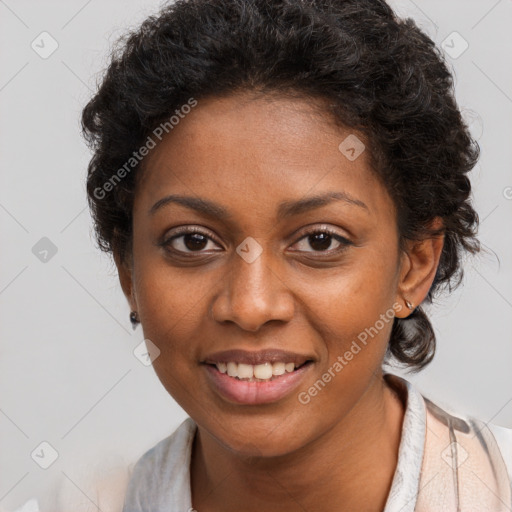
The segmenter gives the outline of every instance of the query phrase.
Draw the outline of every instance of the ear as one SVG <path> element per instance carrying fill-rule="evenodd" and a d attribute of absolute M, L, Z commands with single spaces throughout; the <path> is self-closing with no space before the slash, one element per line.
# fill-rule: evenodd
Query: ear
<path fill-rule="evenodd" d="M 121 260 L 118 254 L 114 254 L 114 259 L 118 272 L 120 283 L 125 296 L 129 304 L 131 311 L 137 311 L 136 295 L 134 290 L 133 277 L 133 272 L 131 263 L 126 261 L 121 261 Z"/>
<path fill-rule="evenodd" d="M 402 254 L 397 300 L 398 303 L 403 303 L 404 307 L 395 316 L 402 318 L 406 317 L 413 311 L 406 306 L 406 301 L 410 302 L 413 309 L 419 305 L 426 297 L 435 277 L 444 243 L 444 234 L 438 235 L 426 238 L 420 241 L 407 241 L 405 250 Z M 442 218 L 437 217 L 430 223 L 429 228 L 435 230 L 442 228 L 443 224 Z"/>

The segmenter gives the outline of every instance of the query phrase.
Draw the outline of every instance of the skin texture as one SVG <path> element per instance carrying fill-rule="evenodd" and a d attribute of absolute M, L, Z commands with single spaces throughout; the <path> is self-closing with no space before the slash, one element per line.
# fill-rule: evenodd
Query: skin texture
<path fill-rule="evenodd" d="M 297 391 L 307 391 L 349 348 L 353 341 L 390 309 L 402 318 L 409 315 L 405 299 L 417 305 L 424 299 L 433 281 L 443 243 L 442 237 L 408 244 L 406 252 L 400 253 L 394 203 L 370 168 L 366 150 L 354 162 L 346 158 L 337 147 L 353 131 L 336 126 L 321 109 L 321 101 L 239 93 L 224 97 L 203 99 L 146 158 L 144 174 L 138 184 L 133 211 L 133 253 L 129 264 L 117 262 L 121 284 L 132 309 L 139 313 L 145 336 L 162 351 L 152 365 L 165 388 L 199 426 L 192 453 L 191 475 L 193 507 L 200 511 L 306 511 L 345 510 L 381 511 L 384 507 L 396 466 L 405 405 L 383 379 L 381 367 L 391 329 L 391 321 L 306 405 L 300 404 L 295 392 L 273 404 L 240 405 L 224 399 L 210 386 L 202 360 L 214 352 L 236 348 L 250 351 L 277 348 L 305 354 L 314 360 Z M 324 193 L 340 191 L 366 204 L 365 208 L 342 200 L 283 219 L 276 218 L 278 204 Z M 200 197 L 220 204 L 232 215 L 228 221 L 206 216 L 172 202 L 150 214 L 153 204 L 170 194 Z M 306 237 L 327 227 L 351 242 L 345 246 L 334 238 L 321 251 Z M 195 252 L 187 236 L 168 241 L 179 226 L 192 226 L 208 236 Z M 235 250 L 249 236 L 263 248 L 255 262 L 247 263 Z"/>

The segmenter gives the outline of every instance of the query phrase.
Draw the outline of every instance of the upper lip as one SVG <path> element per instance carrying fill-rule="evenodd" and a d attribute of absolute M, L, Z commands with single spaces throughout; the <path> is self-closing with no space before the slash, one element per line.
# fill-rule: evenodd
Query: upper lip
<path fill-rule="evenodd" d="M 211 364 L 233 362 L 254 365 L 262 364 L 266 362 L 274 363 L 279 362 L 289 363 L 292 362 L 298 367 L 307 361 L 313 359 L 312 357 L 283 350 L 269 348 L 264 350 L 256 351 L 249 351 L 238 349 L 216 352 L 205 357 L 202 363 Z"/>

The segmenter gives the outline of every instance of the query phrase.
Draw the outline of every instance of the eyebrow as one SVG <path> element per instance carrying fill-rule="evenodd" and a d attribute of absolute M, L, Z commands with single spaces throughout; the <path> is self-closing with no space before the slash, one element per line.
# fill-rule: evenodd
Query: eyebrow
<path fill-rule="evenodd" d="M 366 204 L 344 192 L 333 192 L 309 197 L 294 201 L 284 201 L 279 204 L 277 212 L 277 217 L 279 220 L 287 218 L 325 206 L 336 201 L 341 201 L 364 209 L 369 210 Z M 226 208 L 216 203 L 206 199 L 191 196 L 173 195 L 168 195 L 155 203 L 150 209 L 148 214 L 153 215 L 159 210 L 168 204 L 175 203 L 196 211 L 206 216 L 223 220 L 229 220 L 233 217 Z"/>

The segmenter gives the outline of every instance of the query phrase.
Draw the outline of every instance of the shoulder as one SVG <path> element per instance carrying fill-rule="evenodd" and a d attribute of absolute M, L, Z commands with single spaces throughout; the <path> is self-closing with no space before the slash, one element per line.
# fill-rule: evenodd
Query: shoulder
<path fill-rule="evenodd" d="M 187 450 L 191 445 L 195 431 L 196 425 L 191 418 L 186 418 L 172 434 L 159 442 L 141 456 L 134 466 L 130 479 L 130 485 L 132 486 L 143 480 L 148 480 L 155 481 L 155 475 L 154 471 L 157 467 L 159 471 L 173 469 L 180 465 L 188 455 Z"/>
<path fill-rule="evenodd" d="M 443 408 L 424 397 L 427 410 L 428 418 L 435 418 L 436 423 L 430 422 L 434 429 L 436 424 L 445 427 L 448 434 L 451 430 L 455 436 L 451 438 L 451 441 L 461 439 L 468 443 L 471 442 L 468 446 L 479 447 L 483 451 L 488 459 L 494 464 L 502 465 L 505 464 L 509 479 L 512 483 L 512 429 L 483 421 L 478 418 L 455 411 L 447 407 Z"/>
<path fill-rule="evenodd" d="M 512 430 L 482 421 L 470 415 L 464 414 L 445 404 L 441 407 L 420 393 L 425 413 L 423 418 L 414 420 L 419 424 L 424 422 L 424 447 L 418 484 L 415 508 L 419 512 L 434 510 L 484 510 L 503 511 L 503 504 L 512 504 Z M 417 390 L 409 383 L 409 396 L 418 396 Z"/>
<path fill-rule="evenodd" d="M 440 509 L 450 509 L 451 503 L 459 503 L 463 510 L 475 509 L 476 504 L 483 510 L 502 510 L 502 503 L 512 504 L 512 430 L 485 422 L 470 415 L 463 414 L 448 407 L 443 408 L 424 397 L 427 413 L 425 452 L 422 468 L 422 484 L 435 478 L 437 483 L 421 490 L 418 497 L 418 511 L 428 510 L 432 503 L 441 504 Z"/>
<path fill-rule="evenodd" d="M 67 479 L 63 477 L 52 495 L 38 503 L 36 500 L 32 500 L 14 512 L 98 512 L 127 512 L 144 511 L 159 512 L 166 509 L 164 505 L 153 507 L 158 495 L 165 504 L 169 493 L 184 493 L 180 483 L 186 475 L 185 481 L 188 486 L 188 464 L 184 464 L 191 447 L 196 426 L 191 418 L 186 418 L 173 433 L 148 450 L 137 460 L 129 463 L 119 454 L 111 454 L 93 466 L 86 466 L 75 471 L 74 480 L 80 483 L 80 490 Z"/>
<path fill-rule="evenodd" d="M 414 443 L 404 444 L 404 457 L 414 450 L 418 453 L 418 457 L 412 457 L 414 463 L 421 457 L 421 469 L 416 482 L 416 509 L 420 512 L 430 510 L 452 510 L 453 503 L 459 503 L 463 510 L 475 510 L 477 502 L 480 510 L 502 510 L 501 504 L 506 503 L 512 505 L 512 429 L 485 422 L 470 415 L 464 414 L 448 405 L 436 403 L 430 400 L 410 382 L 400 377 L 387 377 L 391 383 L 399 383 L 407 388 L 407 410 L 404 422 L 405 437 L 414 435 Z"/>
<path fill-rule="evenodd" d="M 189 499 L 190 489 L 189 471 L 192 445 L 197 426 L 190 417 L 183 421 L 173 434 L 162 440 L 142 455 L 133 467 L 127 487 L 123 512 L 136 512 L 148 510 L 163 510 L 171 504 L 176 505 Z"/>
<path fill-rule="evenodd" d="M 511 482 L 512 482 L 512 428 L 508 428 L 490 423 L 487 426 L 494 437 L 499 448 L 500 452 L 507 467 Z"/>
<path fill-rule="evenodd" d="M 407 389 L 408 407 L 413 413 L 414 425 L 426 424 L 425 435 L 435 438 L 439 441 L 443 439 L 448 439 L 448 443 L 459 440 L 471 441 L 471 447 L 480 447 L 491 461 L 501 465 L 505 464 L 509 479 L 512 483 L 512 429 L 483 421 L 470 415 L 465 414 L 445 404 L 435 403 L 418 390 L 411 382 L 403 378 L 392 374 L 386 375 L 395 385 L 400 384 Z"/>
<path fill-rule="evenodd" d="M 101 460 L 94 464 L 85 463 L 74 467 L 72 480 L 66 475 L 62 476 L 53 491 L 49 491 L 47 495 L 42 496 L 38 508 L 27 507 L 28 503 L 17 512 L 96 512 L 100 510 L 104 512 L 121 512 L 127 485 L 133 464 L 129 464 L 120 453 L 108 452 Z"/>

